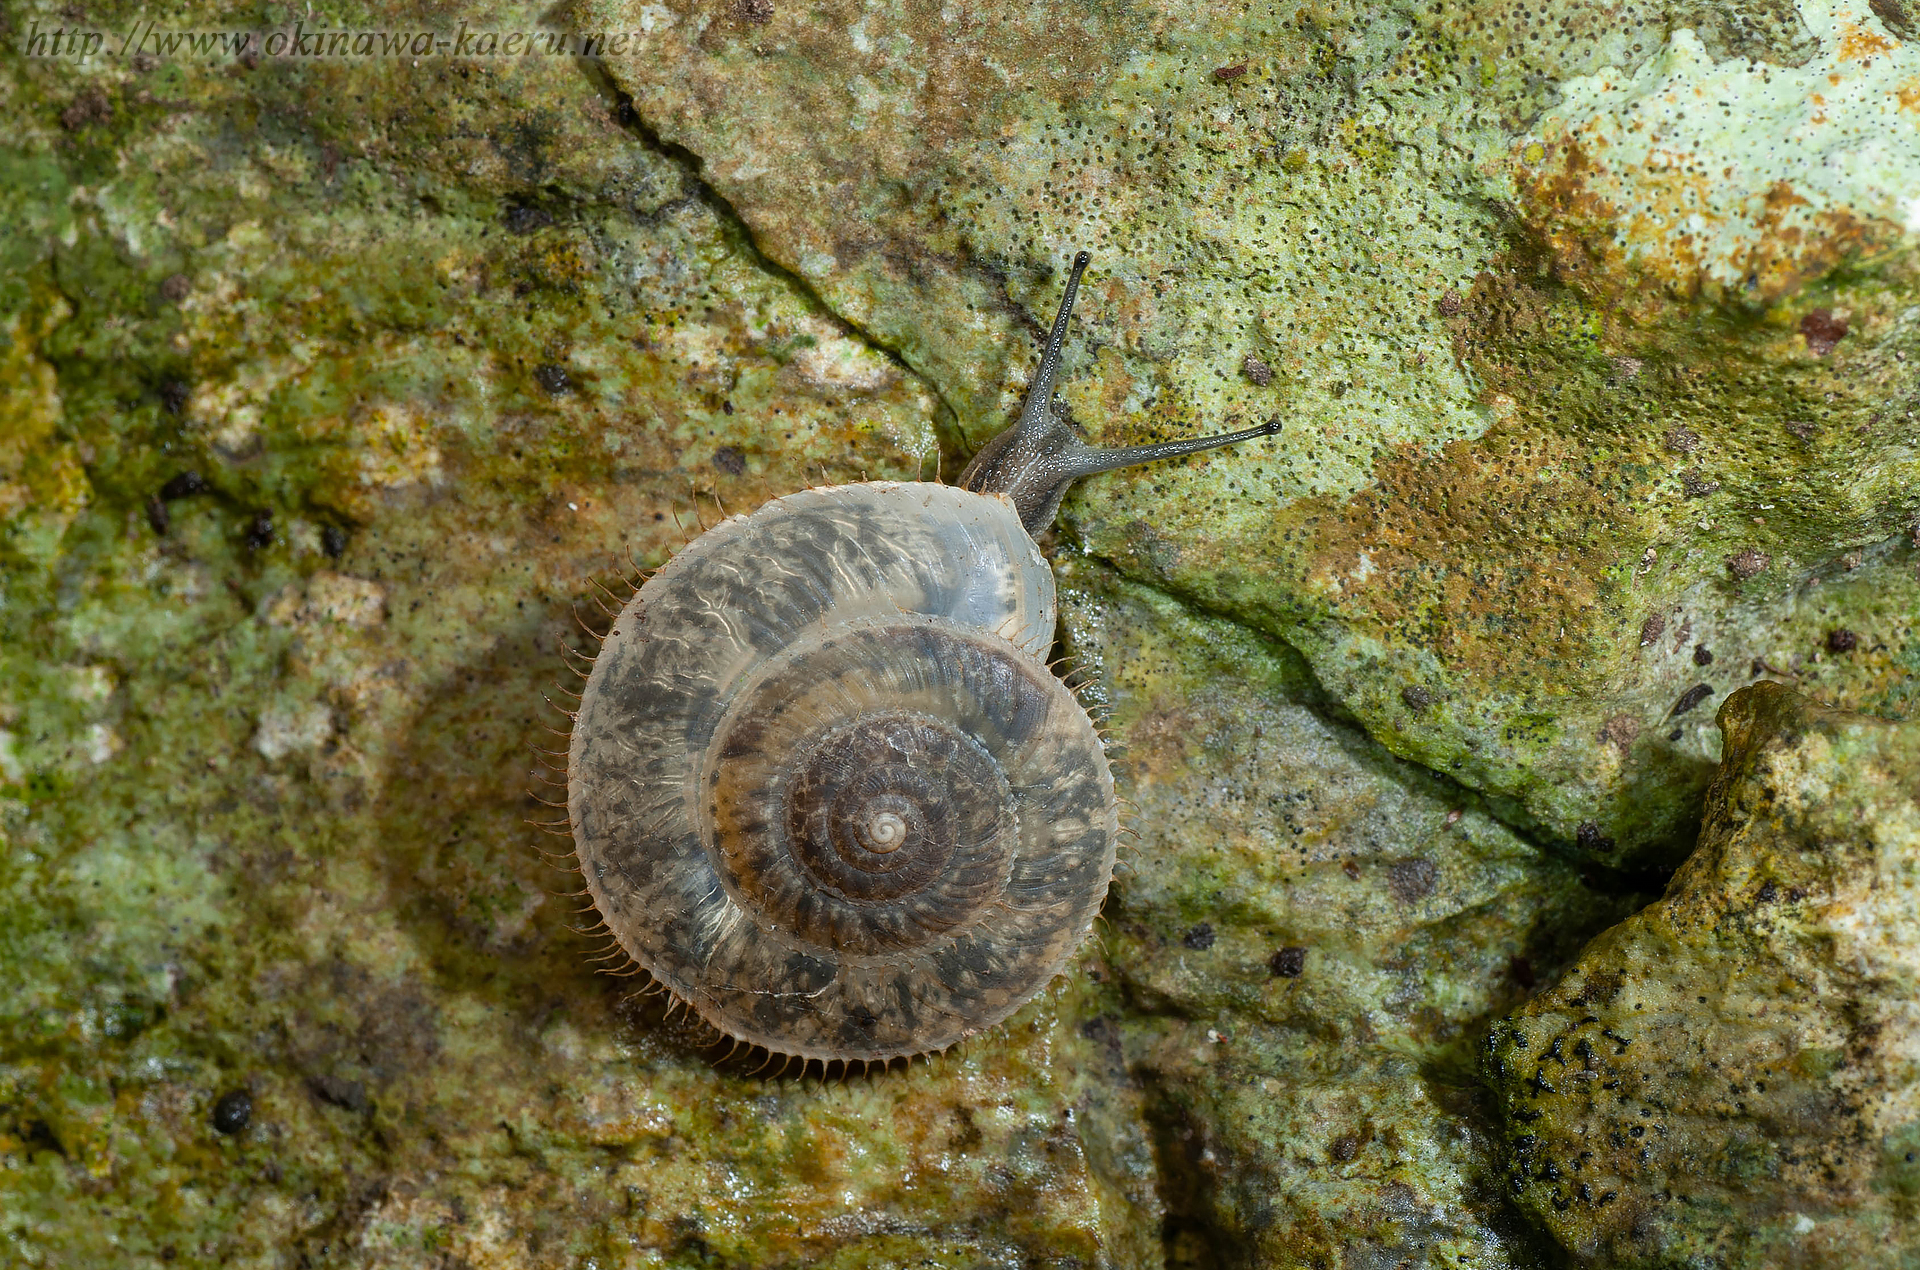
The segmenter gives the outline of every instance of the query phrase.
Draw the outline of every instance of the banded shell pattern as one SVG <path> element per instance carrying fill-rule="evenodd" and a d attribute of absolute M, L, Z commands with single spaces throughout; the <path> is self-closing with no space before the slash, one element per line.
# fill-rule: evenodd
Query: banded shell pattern
<path fill-rule="evenodd" d="M 1060 970 L 1082 941 L 1108 889 L 1117 830 L 1113 784 L 1099 736 L 1071 693 L 1045 666 L 1056 619 L 1052 575 L 1009 498 L 930 483 L 878 482 L 798 492 L 710 529 L 650 578 L 614 621 L 587 681 L 570 742 L 568 810 L 587 890 L 620 948 L 721 1033 L 775 1053 L 812 1059 L 880 1061 L 944 1048 L 1007 1017 Z"/>

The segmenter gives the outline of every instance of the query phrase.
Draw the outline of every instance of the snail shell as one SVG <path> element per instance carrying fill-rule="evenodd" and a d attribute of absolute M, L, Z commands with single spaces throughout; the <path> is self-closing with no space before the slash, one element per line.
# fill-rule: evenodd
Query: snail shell
<path fill-rule="evenodd" d="M 618 613 L 588 676 L 570 739 L 567 808 L 586 890 L 619 948 L 721 1033 L 781 1056 L 869 1062 L 938 1050 L 1007 1017 L 1057 973 L 1082 942 L 1106 894 L 1114 863 L 1117 811 L 1109 765 L 1093 723 L 1045 663 L 1057 620 L 1052 572 L 1030 536 L 1052 520 L 1066 486 L 1081 476 L 1271 434 L 1277 423 L 1219 436 L 1108 450 L 1084 444 L 1052 405 L 1067 320 L 1087 256 L 1080 253 L 1019 421 L 985 445 L 960 485 L 878 482 L 805 490 L 721 523 L 670 559 Z"/>
<path fill-rule="evenodd" d="M 725 1034 L 779 1053 L 822 1059 L 880 1060 L 943 1048 L 1008 1016 L 1057 973 L 1083 940 L 1109 886 L 1117 827 L 1113 784 L 1101 742 L 1083 709 L 1043 662 L 1057 619 L 1051 574 L 1008 499 L 935 484 L 877 482 L 796 493 L 708 531 L 656 573 L 615 619 L 584 689 L 570 748 L 569 812 L 588 890 L 614 937 L 655 979 Z"/>

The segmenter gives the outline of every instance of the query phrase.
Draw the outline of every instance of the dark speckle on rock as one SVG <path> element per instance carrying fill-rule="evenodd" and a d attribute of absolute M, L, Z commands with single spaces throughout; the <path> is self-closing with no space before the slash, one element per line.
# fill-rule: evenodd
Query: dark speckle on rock
<path fill-rule="evenodd" d="M 1675 716 L 1689 712 L 1714 694 L 1713 688 L 1705 683 L 1697 683 L 1678 697 L 1669 714 Z"/>
<path fill-rule="evenodd" d="M 1182 936 L 1182 942 L 1187 948 L 1202 951 L 1212 948 L 1216 939 L 1215 931 L 1209 923 L 1202 922 L 1188 929 Z"/>
<path fill-rule="evenodd" d="M 535 380 L 547 394 L 557 396 L 570 392 L 574 386 L 566 367 L 551 363 L 545 363 L 536 367 L 533 372 Z"/>
<path fill-rule="evenodd" d="M 1714 654 L 1703 644 L 1697 644 L 1692 655 L 1692 659 L 1697 666 L 1706 666 L 1714 663 Z"/>
<path fill-rule="evenodd" d="M 1404 704 L 1415 713 L 1423 713 L 1435 700 L 1431 691 L 1418 685 L 1410 685 L 1403 688 L 1400 695 Z"/>
<path fill-rule="evenodd" d="M 156 535 L 166 536 L 170 529 L 170 514 L 165 502 L 156 494 L 148 498 L 145 505 L 146 517 L 151 528 Z"/>
<path fill-rule="evenodd" d="M 185 273 L 174 273 L 162 281 L 159 288 L 160 295 L 167 302 L 177 304 L 186 298 L 191 292 L 192 286 L 190 278 Z"/>
<path fill-rule="evenodd" d="M 1660 638 L 1666 628 L 1666 619 L 1662 614 L 1654 613 L 1647 616 L 1641 625 L 1639 641 L 1642 647 L 1650 645 Z"/>
<path fill-rule="evenodd" d="M 245 543 L 251 550 L 262 550 L 272 545 L 276 536 L 272 511 L 263 509 L 255 513 L 249 521 L 245 534 Z"/>
<path fill-rule="evenodd" d="M 347 545 L 348 535 L 340 526 L 329 524 L 321 530 L 321 543 L 323 552 L 331 559 L 338 559 L 343 555 Z"/>
<path fill-rule="evenodd" d="M 509 203 L 503 214 L 504 223 L 511 233 L 524 235 L 553 224 L 552 214 L 540 206 L 518 203 Z"/>
<path fill-rule="evenodd" d="M 198 471 L 182 471 L 171 478 L 158 490 L 158 497 L 163 500 L 170 501 L 197 495 L 207 491 L 210 487 Z"/>
<path fill-rule="evenodd" d="M 1308 950 L 1304 947 L 1290 946 L 1275 951 L 1269 959 L 1268 965 L 1273 976 L 1278 977 L 1296 978 L 1301 976 L 1304 970 Z"/>
<path fill-rule="evenodd" d="M 722 472 L 734 476 L 742 475 L 746 469 L 746 463 L 740 450 L 731 446 L 719 446 L 712 456 L 713 465 Z"/>
<path fill-rule="evenodd" d="M 1677 425 L 1668 429 L 1664 437 L 1665 448 L 1672 453 L 1684 455 L 1691 454 L 1700 448 L 1701 439 L 1697 433 L 1687 427 Z"/>
<path fill-rule="evenodd" d="M 1735 578 L 1742 581 L 1750 580 L 1766 570 L 1771 564 L 1771 556 L 1749 546 L 1727 560 L 1727 567 Z"/>
<path fill-rule="evenodd" d="M 1810 441 L 1818 432 L 1817 425 L 1809 420 L 1797 419 L 1786 422 L 1784 426 L 1787 432 L 1802 441 Z"/>
<path fill-rule="evenodd" d="M 1266 386 L 1272 382 L 1273 374 L 1270 366 L 1257 356 L 1250 353 L 1244 357 L 1242 369 L 1243 373 L 1248 380 L 1258 386 Z"/>
<path fill-rule="evenodd" d="M 737 21 L 750 25 L 763 25 L 771 21 L 775 13 L 775 8 L 771 0 L 733 0 L 732 13 Z"/>
<path fill-rule="evenodd" d="M 1721 483 L 1710 479 L 1698 469 L 1691 468 L 1684 471 L 1681 475 L 1683 493 L 1689 498 L 1705 497 L 1718 491 Z"/>
<path fill-rule="evenodd" d="M 1849 332 L 1848 321 L 1825 308 L 1817 308 L 1804 315 L 1797 326 L 1810 351 L 1817 356 L 1824 356 L 1830 353 Z"/>
<path fill-rule="evenodd" d="M 1576 843 L 1582 850 L 1603 854 L 1613 851 L 1616 844 L 1613 838 L 1604 834 L 1596 822 L 1584 821 L 1577 826 L 1575 835 Z"/>
<path fill-rule="evenodd" d="M 251 1119 L 253 1108 L 252 1096 L 245 1089 L 235 1089 L 222 1094 L 213 1107 L 210 1119 L 212 1127 L 219 1133 L 226 1135 L 236 1134 L 247 1128 Z"/>
<path fill-rule="evenodd" d="M 1356 1157 L 1360 1148 L 1360 1143 L 1356 1135 L 1344 1134 L 1333 1141 L 1329 1148 L 1330 1157 L 1337 1162 L 1348 1162 Z"/>
<path fill-rule="evenodd" d="M 169 413 L 176 416 L 180 415 L 191 395 L 191 388 L 185 381 L 173 379 L 162 383 L 158 391 L 163 408 Z"/>
<path fill-rule="evenodd" d="M 1423 856 L 1394 862 L 1387 871 L 1388 889 L 1401 904 L 1411 904 L 1431 894 L 1435 887 L 1438 875 L 1437 867 Z"/>
<path fill-rule="evenodd" d="M 1227 82 L 1240 78 L 1246 74 L 1249 66 L 1245 63 L 1238 63 L 1231 65 L 1215 68 L 1213 75 L 1218 81 Z"/>
<path fill-rule="evenodd" d="M 1858 644 L 1858 636 L 1854 631 L 1844 628 L 1835 628 L 1827 633 L 1825 644 L 1827 651 L 1838 654 L 1854 651 Z"/>

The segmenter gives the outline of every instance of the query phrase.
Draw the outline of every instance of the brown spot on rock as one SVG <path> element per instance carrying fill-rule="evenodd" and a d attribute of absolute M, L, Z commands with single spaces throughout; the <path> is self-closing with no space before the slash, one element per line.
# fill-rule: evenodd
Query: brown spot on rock
<path fill-rule="evenodd" d="M 1718 491 L 1721 483 L 1708 479 L 1699 469 L 1689 468 L 1681 474 L 1682 487 L 1684 495 L 1689 498 L 1703 497 Z"/>
<path fill-rule="evenodd" d="M 1410 685 L 1403 688 L 1400 695 L 1403 703 L 1416 714 L 1423 713 L 1432 703 L 1435 697 L 1431 691 L 1418 685 Z"/>
<path fill-rule="evenodd" d="M 1842 338 L 1848 334 L 1849 326 L 1845 319 L 1834 315 L 1831 310 L 1820 308 L 1807 313 L 1800 321 L 1798 329 L 1806 341 L 1809 351 L 1818 356 L 1824 356 L 1832 352 Z"/>
<path fill-rule="evenodd" d="M 1770 566 L 1772 560 L 1769 555 L 1749 546 L 1727 560 L 1727 567 L 1736 579 L 1743 581 L 1756 577 Z"/>
<path fill-rule="evenodd" d="M 1333 1141 L 1329 1148 L 1330 1157 L 1337 1162 L 1349 1162 L 1357 1156 L 1361 1144 L 1356 1136 L 1346 1133 Z"/>
<path fill-rule="evenodd" d="M 721 471 L 734 476 L 742 475 L 746 469 L 744 457 L 737 448 L 730 446 L 721 446 L 716 449 L 712 457 L 713 465 Z"/>
<path fill-rule="evenodd" d="M 1828 651 L 1832 653 L 1845 653 L 1853 651 L 1857 647 L 1858 638 L 1855 632 L 1845 628 L 1837 628 L 1827 633 L 1825 644 Z"/>
<path fill-rule="evenodd" d="M 1690 711 L 1713 695 L 1714 691 L 1710 685 L 1703 683 L 1698 683 L 1684 692 L 1677 700 L 1670 712 L 1670 716 L 1676 716 Z"/>
<path fill-rule="evenodd" d="M 1620 713 L 1609 717 L 1603 724 L 1598 734 L 1600 741 L 1614 746 L 1623 752 L 1627 750 L 1637 738 L 1642 728 L 1640 720 L 1634 715 L 1627 713 Z"/>
<path fill-rule="evenodd" d="M 1387 879 L 1388 889 L 1401 904 L 1410 905 L 1432 893 L 1436 886 L 1438 873 L 1436 866 L 1428 859 L 1421 857 L 1398 861 L 1389 866 Z"/>
<path fill-rule="evenodd" d="M 1666 619 L 1662 614 L 1654 613 L 1647 616 L 1642 623 L 1639 642 L 1642 647 L 1650 645 L 1660 638 L 1666 628 Z"/>
<path fill-rule="evenodd" d="M 1616 845 L 1614 838 L 1603 833 L 1597 823 L 1592 821 L 1584 821 L 1577 826 L 1575 837 L 1577 846 L 1583 850 L 1600 854 L 1611 853 Z"/>
<path fill-rule="evenodd" d="M 185 273 L 174 273 L 162 281 L 159 288 L 160 296 L 168 302 L 177 304 L 185 299 L 191 292 L 191 281 Z"/>
<path fill-rule="evenodd" d="M 1257 356 L 1250 353 L 1244 357 L 1242 371 L 1247 379 L 1258 386 L 1267 386 L 1274 376 L 1271 367 Z"/>
<path fill-rule="evenodd" d="M 60 118 L 63 127 L 70 131 L 79 131 L 92 126 L 108 122 L 112 116 L 112 106 L 105 92 L 94 86 L 83 91 L 62 112 Z"/>
<path fill-rule="evenodd" d="M 1703 644 L 1697 644 L 1694 650 L 1692 657 L 1695 664 L 1699 666 L 1706 666 L 1711 664 L 1715 661 L 1714 654 Z"/>
<path fill-rule="evenodd" d="M 1448 288 L 1443 293 L 1438 303 L 1439 312 L 1444 316 L 1451 317 L 1460 313 L 1463 307 L 1463 300 L 1459 293 L 1452 288 Z"/>
<path fill-rule="evenodd" d="M 1676 454 L 1691 454 L 1701 447 L 1701 437 L 1688 427 L 1676 425 L 1667 431 L 1664 438 L 1665 449 Z"/>
<path fill-rule="evenodd" d="M 1268 964 L 1272 974 L 1276 977 L 1298 978 L 1303 974 L 1308 949 L 1304 947 L 1291 946 L 1278 949 L 1270 958 Z"/>
<path fill-rule="evenodd" d="M 1229 82 L 1245 75 L 1248 69 L 1248 63 L 1240 63 L 1217 68 L 1212 72 L 1215 79 L 1222 82 Z"/>
<path fill-rule="evenodd" d="M 763 25 L 771 21 L 775 13 L 774 4 L 769 0 L 734 0 L 730 10 L 735 20 L 748 25 Z"/>

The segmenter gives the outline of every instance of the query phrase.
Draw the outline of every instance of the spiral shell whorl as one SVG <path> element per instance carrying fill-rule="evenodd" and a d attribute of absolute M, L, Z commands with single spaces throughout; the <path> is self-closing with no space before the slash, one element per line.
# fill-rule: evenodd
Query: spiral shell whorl
<path fill-rule="evenodd" d="M 1011 1014 L 1073 955 L 1105 896 L 1116 831 L 1112 782 L 1098 737 L 1070 692 L 1042 664 L 1055 625 L 1051 573 L 1006 500 L 937 485 L 877 483 L 797 494 L 711 530 L 661 569 L 617 618 L 591 674 L 572 736 L 568 805 L 590 894 L 625 951 L 721 1031 L 776 1052 L 813 1058 L 874 1060 L 940 1049 Z"/>

